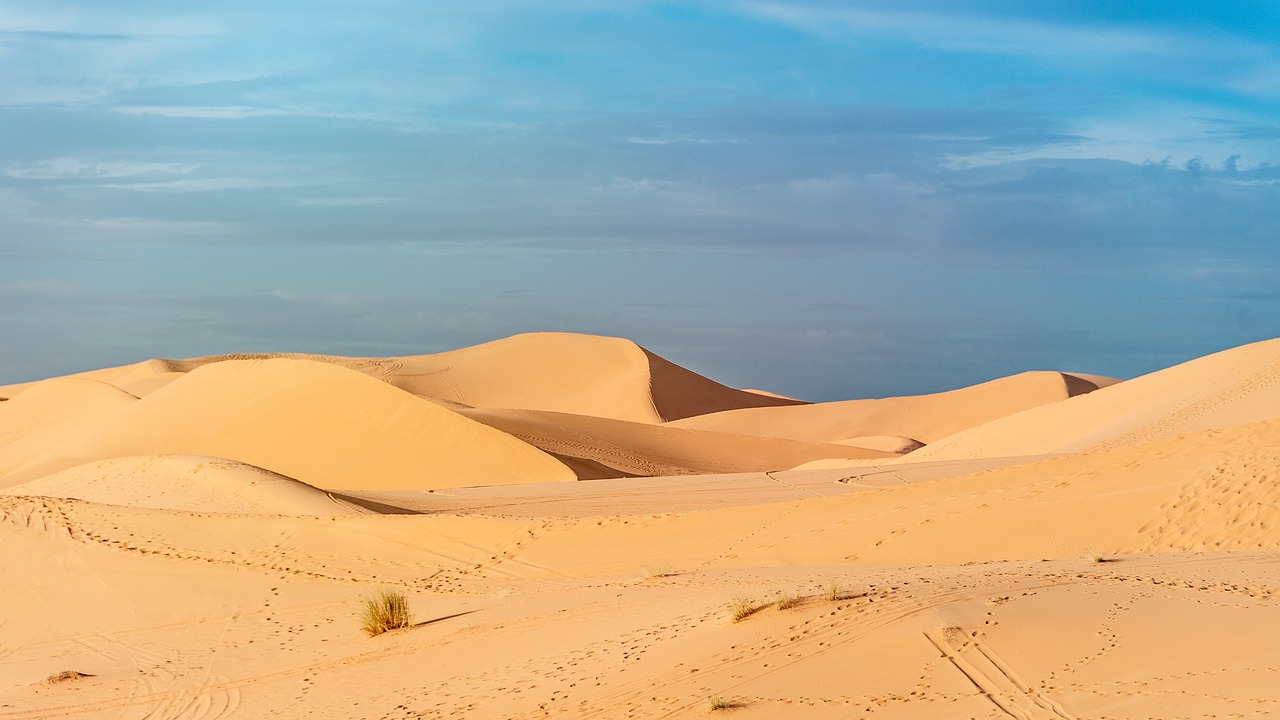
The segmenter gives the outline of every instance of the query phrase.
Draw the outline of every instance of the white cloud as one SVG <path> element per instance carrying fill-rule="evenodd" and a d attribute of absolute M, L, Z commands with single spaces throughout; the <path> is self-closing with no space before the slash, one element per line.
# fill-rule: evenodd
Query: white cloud
<path fill-rule="evenodd" d="M 234 106 L 122 106 L 113 108 L 114 112 L 129 115 L 154 115 L 172 118 L 218 119 L 246 119 L 250 118 L 302 114 L 279 108 L 269 107 Z"/>
<path fill-rule="evenodd" d="M 274 181 L 257 178 L 231 177 L 214 177 L 155 182 L 121 183 L 104 185 L 109 188 L 145 192 L 204 192 L 247 189 L 294 187 L 309 184 L 304 181 Z"/>
<path fill-rule="evenodd" d="M 1241 169 L 1263 163 L 1280 161 L 1280 138 L 1248 139 L 1222 133 L 1223 120 L 1208 117 L 1222 112 L 1221 108 L 1166 104 L 1158 105 L 1147 104 L 1141 111 L 1124 117 L 1118 116 L 1082 120 L 1072 133 L 1080 140 L 1024 149 L 994 149 L 971 154 L 950 154 L 944 158 L 944 167 L 959 170 L 1032 160 L 1063 160 L 1106 159 L 1138 164 L 1167 162 L 1171 165 L 1182 166 L 1197 157 L 1216 164 L 1236 155 Z"/>
<path fill-rule="evenodd" d="M 91 162 L 80 158 L 62 157 L 42 161 L 26 166 L 15 166 L 6 169 L 5 174 L 10 177 L 23 179 L 46 180 L 71 179 L 103 179 L 175 174 L 183 175 L 192 173 L 199 169 L 199 165 L 187 163 L 127 162 Z"/>

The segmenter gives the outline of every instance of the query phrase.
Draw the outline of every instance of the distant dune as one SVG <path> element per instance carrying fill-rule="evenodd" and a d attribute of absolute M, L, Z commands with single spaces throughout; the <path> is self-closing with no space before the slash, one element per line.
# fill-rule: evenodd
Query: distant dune
<path fill-rule="evenodd" d="M 929 395 L 819 403 L 796 406 L 731 410 L 671 422 L 671 426 L 768 437 L 779 437 L 815 442 L 856 442 L 856 438 L 871 436 L 894 436 L 927 444 L 957 432 L 1021 410 L 1053 403 L 1118 382 L 1113 379 L 1053 372 L 1028 372 L 956 390 Z"/>
<path fill-rule="evenodd" d="M 1270 717 L 1280 701 L 1280 339 L 1244 346 L 1124 382 L 1075 373 L 1029 372 L 935 395 L 809 404 L 719 385 L 623 340 L 551 333 L 522 336 L 440 355 L 385 359 L 282 355 L 156 360 L 0 389 L 0 533 L 0 581 L 7 590 L 0 630 L 0 718 L 233 720 L 238 717 L 543 719 L 547 718 L 1018 718 Z M 407 626 L 371 637 L 361 629 L 365 604 L 382 592 L 401 593 L 412 614 Z"/>
<path fill-rule="evenodd" d="M 1028 410 L 983 424 L 912 453 L 915 460 L 992 456 L 1034 455 L 1133 445 L 1182 433 L 1275 419 L 1280 401 L 1280 340 L 1271 340 L 1227 350 L 1061 402 Z"/>

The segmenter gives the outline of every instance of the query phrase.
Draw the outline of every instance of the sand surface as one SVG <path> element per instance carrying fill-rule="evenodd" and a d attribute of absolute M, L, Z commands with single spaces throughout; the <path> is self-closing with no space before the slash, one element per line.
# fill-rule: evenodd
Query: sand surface
<path fill-rule="evenodd" d="M 1097 718 L 1268 717 L 1280 714 L 1280 407 L 1271 394 L 1280 345 L 1262 342 L 1118 384 L 1087 376 L 1032 372 L 936 396 L 759 408 L 749 403 L 787 400 L 723 387 L 622 340 L 546 333 L 417 360 L 278 356 L 156 361 L 0 389 L 0 580 L 6 590 L 0 624 L 0 718 L 851 718 Z M 381 588 L 404 593 L 414 616 L 411 627 L 368 638 L 358 620 L 363 599 Z M 459 370 L 425 373 L 443 355 Z M 927 444 L 904 454 L 906 437 Z"/>

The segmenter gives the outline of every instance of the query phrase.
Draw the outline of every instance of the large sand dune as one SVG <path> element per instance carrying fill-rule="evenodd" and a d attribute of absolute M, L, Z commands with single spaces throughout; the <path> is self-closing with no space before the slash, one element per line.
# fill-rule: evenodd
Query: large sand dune
<path fill-rule="evenodd" d="M 1241 348 L 1075 397 L 1064 375 L 1054 397 L 1050 373 L 1020 376 L 930 399 L 851 405 L 846 426 L 831 405 L 720 413 L 715 423 L 759 413 L 782 439 L 655 424 L 662 412 L 630 419 L 535 408 L 472 406 L 455 395 L 428 401 L 427 385 L 397 388 L 343 363 L 297 359 L 221 360 L 186 368 L 143 366 L 102 376 L 66 378 L 24 386 L 0 407 L 0 457 L 23 466 L 0 477 L 0 578 L 6 590 L 0 633 L 0 718 L 613 718 L 1083 718 L 1266 717 L 1280 713 L 1280 410 L 1272 395 L 1274 341 Z M 865 452 L 813 440 L 850 429 L 864 436 L 922 435 L 1012 411 L 899 458 L 869 451 L 848 468 L 732 473 L 700 471 L 787 460 L 819 451 Z M 405 594 L 416 617 L 413 626 L 369 639 L 358 628 L 362 598 L 387 587 Z M 565 463 L 650 474 L 670 468 L 701 474 L 576 481 Z M 391 481 L 342 484 L 357 469 Z M 433 486 L 439 473 L 485 487 Z M 349 500 L 315 488 L 353 488 Z"/>

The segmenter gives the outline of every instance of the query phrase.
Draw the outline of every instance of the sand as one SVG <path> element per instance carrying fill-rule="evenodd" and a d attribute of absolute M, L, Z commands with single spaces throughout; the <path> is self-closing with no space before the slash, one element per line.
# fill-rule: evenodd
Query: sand
<path fill-rule="evenodd" d="M 0 718 L 790 718 L 1082 718 L 1267 717 L 1280 711 L 1280 404 L 1269 402 L 1276 341 L 1240 348 L 1118 384 L 1075 374 L 1030 373 L 936 396 L 878 401 L 839 403 L 730 410 L 739 393 L 668 368 L 623 341 L 548 334 L 480 350 L 513 386 L 486 390 L 479 370 L 441 397 L 386 361 L 292 356 L 154 362 L 18 386 L 0 406 L 0 581 L 6 589 L 0 633 Z M 360 631 L 361 599 L 384 587 L 405 593 L 414 616 L 413 626 L 371 638 Z M 527 365 L 531 385 L 554 373 L 557 342 L 591 392 L 553 384 L 520 391 L 514 378 Z M 674 400 L 639 387 L 660 377 L 692 392 Z M 929 444 L 904 454 L 906 438 Z M 542 358 L 523 364 L 522 347 Z"/>

